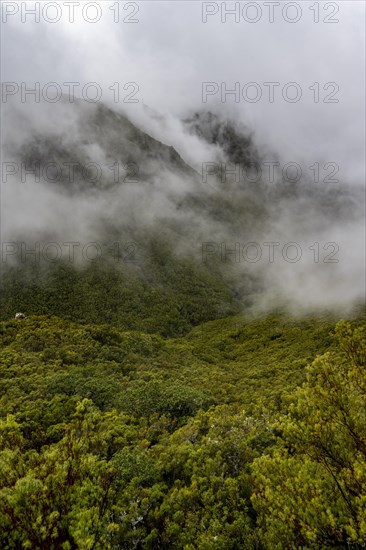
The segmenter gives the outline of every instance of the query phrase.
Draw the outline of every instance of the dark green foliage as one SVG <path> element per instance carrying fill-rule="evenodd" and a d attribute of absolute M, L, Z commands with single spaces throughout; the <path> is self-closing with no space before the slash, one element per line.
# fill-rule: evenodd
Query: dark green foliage
<path fill-rule="evenodd" d="M 0 283 L 1 319 L 7 319 L 19 311 L 24 311 L 27 315 L 40 314 L 49 314 L 80 323 L 106 323 L 113 324 L 128 330 L 142 330 L 148 332 L 160 333 L 164 336 L 177 336 L 187 333 L 191 327 L 214 318 L 218 318 L 238 311 L 238 306 L 219 275 L 215 275 L 197 262 L 176 258 L 171 249 L 159 242 L 147 249 L 141 246 L 139 250 L 139 260 L 138 264 L 119 263 L 102 259 L 98 262 L 87 264 L 82 268 L 62 261 L 53 264 L 27 263 L 18 267 L 4 267 Z"/>

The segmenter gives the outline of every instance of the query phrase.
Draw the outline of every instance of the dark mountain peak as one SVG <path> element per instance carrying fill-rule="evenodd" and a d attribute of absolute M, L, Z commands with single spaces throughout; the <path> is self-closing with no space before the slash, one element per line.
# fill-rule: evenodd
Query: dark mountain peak
<path fill-rule="evenodd" d="M 185 119 L 184 122 L 189 132 L 196 135 L 208 143 L 220 146 L 226 155 L 229 162 L 241 164 L 244 166 L 248 166 L 254 163 L 260 163 L 260 158 L 259 153 L 254 143 L 253 134 L 249 129 L 233 120 L 228 119 L 210 111 L 200 111 L 194 113 L 192 117 Z"/>
<path fill-rule="evenodd" d="M 115 111 L 102 103 L 85 105 L 84 101 L 76 100 L 72 103 L 64 99 L 58 104 L 52 105 L 52 116 L 56 118 L 55 111 L 59 109 L 62 122 L 67 118 L 69 126 L 65 132 L 64 124 L 35 125 L 31 128 L 22 110 L 18 111 L 16 116 L 21 123 L 27 126 L 27 134 L 23 141 L 7 152 L 7 156 L 18 159 L 28 170 L 34 170 L 36 177 L 56 186 L 65 193 L 104 188 L 111 188 L 122 183 L 132 184 L 151 183 L 163 172 L 173 172 L 179 176 L 196 177 L 196 173 L 181 157 L 171 145 L 164 144 L 133 124 L 124 114 Z"/>

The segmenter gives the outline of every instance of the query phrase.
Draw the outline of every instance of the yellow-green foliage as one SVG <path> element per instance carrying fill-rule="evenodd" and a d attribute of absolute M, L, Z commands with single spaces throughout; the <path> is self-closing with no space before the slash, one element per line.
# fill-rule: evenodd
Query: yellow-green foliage
<path fill-rule="evenodd" d="M 0 549 L 151 549 L 214 550 L 361 547 L 366 539 L 366 374 L 365 323 L 361 320 L 335 324 L 329 317 L 296 320 L 280 315 L 254 319 L 241 315 L 196 326 L 187 336 L 170 339 L 108 325 L 82 325 L 50 316 L 32 316 L 27 320 L 10 320 L 0 324 Z"/>

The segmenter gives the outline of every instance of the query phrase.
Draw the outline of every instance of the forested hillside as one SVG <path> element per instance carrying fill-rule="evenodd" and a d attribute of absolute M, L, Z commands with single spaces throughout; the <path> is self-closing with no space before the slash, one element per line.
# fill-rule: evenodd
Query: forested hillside
<path fill-rule="evenodd" d="M 230 166 L 265 165 L 251 133 L 234 120 L 208 112 L 195 112 L 179 122 L 181 137 L 209 156 L 188 164 L 189 149 L 182 153 L 133 124 L 126 116 L 107 107 L 63 100 L 56 104 L 39 104 L 29 111 L 22 105 L 7 105 L 5 158 L 29 169 L 24 182 L 16 169 L 2 189 L 10 213 L 4 223 L 0 284 L 0 550 L 260 550 L 362 548 L 366 540 L 366 432 L 365 319 L 359 232 L 363 217 L 362 189 L 338 185 L 310 185 L 306 177 L 297 185 L 282 178 L 238 181 Z M 63 169 L 57 182 L 48 176 L 47 166 L 60 167 L 76 166 L 73 179 Z M 102 174 L 97 182 L 85 167 L 97 164 Z M 203 170 L 207 162 L 219 169 L 209 176 Z M 116 180 L 110 168 L 117 165 L 123 170 Z M 301 251 L 295 262 L 286 251 Z"/>
<path fill-rule="evenodd" d="M 365 2 L 117 1 L 1 2 L 0 209 L 0 550 L 357 550 L 366 549 L 366 230 L 365 171 Z"/>
<path fill-rule="evenodd" d="M 280 314 L 255 319 L 242 315 L 205 323 L 179 339 L 121 329 L 111 325 L 78 324 L 52 316 L 31 316 L 26 320 L 8 320 L 1 323 L 0 524 L 0 548 L 85 549 L 244 549 L 361 547 L 366 537 L 365 511 L 366 469 L 366 369 L 365 323 L 360 313 L 357 320 L 335 324 L 330 316 L 296 319 Z"/>

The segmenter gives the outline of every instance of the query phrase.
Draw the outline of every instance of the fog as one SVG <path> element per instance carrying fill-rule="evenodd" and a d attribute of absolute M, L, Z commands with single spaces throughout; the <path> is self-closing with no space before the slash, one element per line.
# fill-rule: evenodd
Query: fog
<path fill-rule="evenodd" d="M 24 149 L 37 138 L 59 137 L 64 151 L 105 167 L 117 161 L 125 165 L 131 158 L 146 169 L 148 176 L 140 181 L 108 188 L 93 188 L 70 194 L 46 182 L 33 183 L 20 181 L 20 172 L 2 182 L 1 222 L 2 242 L 46 239 L 87 242 L 99 239 L 102 226 L 158 228 L 170 234 L 177 254 L 202 254 L 202 243 L 213 243 L 210 256 L 219 259 L 240 291 L 244 272 L 263 281 L 263 291 L 256 302 L 259 311 L 285 305 L 292 313 L 317 309 L 347 310 L 364 298 L 365 246 L 364 178 L 365 170 L 365 133 L 364 2 L 319 2 L 318 24 L 312 2 L 294 3 L 228 2 L 225 7 L 238 10 L 225 18 L 220 2 L 145 2 L 119 3 L 118 23 L 115 3 L 99 2 L 100 20 L 94 23 L 83 20 L 81 9 L 75 8 L 75 21 L 70 23 L 67 5 L 59 1 L 61 19 L 55 23 L 47 22 L 41 11 L 39 23 L 21 12 L 20 3 L 2 3 L 3 161 L 20 163 Z M 202 178 L 202 164 L 232 166 L 222 143 L 211 143 L 191 131 L 184 121 L 204 110 L 216 113 L 223 125 L 230 119 L 239 133 L 249 136 L 260 162 L 279 162 L 275 180 L 281 180 L 283 166 L 296 163 L 302 167 L 302 178 L 277 192 L 275 182 L 263 176 L 263 187 L 228 176 L 225 182 L 215 177 Z M 117 113 L 123 113 L 133 124 L 163 144 L 173 146 L 183 160 L 197 172 L 197 177 L 180 172 L 162 158 L 142 158 L 144 145 L 123 142 L 124 156 L 116 158 L 107 135 L 108 125 L 94 135 L 85 123 L 101 102 Z M 256 262 L 242 252 L 244 244 L 252 242 L 259 244 L 262 256 Z M 231 262 L 221 255 L 220 244 L 225 242 L 229 251 L 239 244 L 240 255 Z M 82 105 L 65 100 L 71 81 Z M 212 201 L 222 205 L 225 216 L 212 215 Z M 41 103 L 25 92 L 38 84 Z M 188 195 L 199 197 L 201 208 L 189 207 Z M 235 211 L 238 204 L 248 206 L 243 220 Z M 288 243 L 297 243 L 302 255 L 297 259 L 293 247 L 285 250 Z M 57 87 L 64 95 L 61 101 L 51 102 Z M 274 260 L 269 259 L 270 247 L 263 243 L 276 243 Z M 89 101 L 96 91 L 101 93 L 97 102 Z M 274 22 L 269 21 L 270 3 L 274 10 Z M 11 15 L 13 4 L 20 9 Z M 227 214 L 232 204 L 233 219 Z M 91 6 L 89 18 L 96 13 Z"/>

